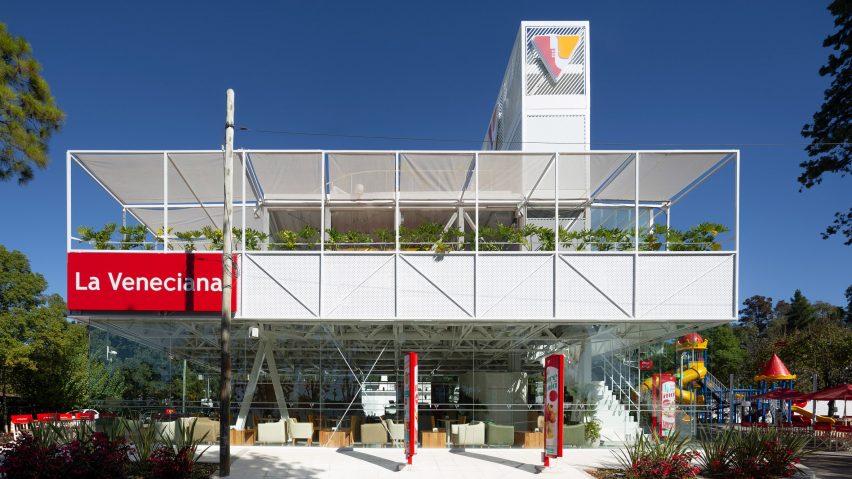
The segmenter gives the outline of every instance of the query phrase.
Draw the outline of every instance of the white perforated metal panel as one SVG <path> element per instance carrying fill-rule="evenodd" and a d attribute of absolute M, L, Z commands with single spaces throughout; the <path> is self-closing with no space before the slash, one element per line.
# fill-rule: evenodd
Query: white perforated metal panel
<path fill-rule="evenodd" d="M 293 318 L 314 318 L 319 316 L 320 268 L 320 254 L 302 254 L 298 255 L 276 254 L 245 254 L 241 259 L 241 277 L 238 286 L 242 291 L 239 315 L 243 317 L 284 319 Z"/>
<path fill-rule="evenodd" d="M 399 292 L 398 314 L 400 318 L 468 318 L 474 316 L 474 256 L 454 254 L 448 255 L 408 255 L 400 255 L 398 272 Z"/>
<path fill-rule="evenodd" d="M 325 254 L 323 270 L 322 311 L 324 317 L 345 319 L 354 318 L 393 318 L 395 310 L 394 255 L 390 254 Z"/>
<path fill-rule="evenodd" d="M 637 318 L 672 319 L 716 319 L 733 317 L 733 293 L 734 255 L 687 255 L 668 254 L 660 255 L 639 256 L 637 267 Z"/>
<path fill-rule="evenodd" d="M 478 258 L 476 282 L 477 286 L 477 313 L 480 318 L 516 318 L 520 320 L 532 318 L 551 318 L 553 313 L 553 255 L 482 255 Z"/>
<path fill-rule="evenodd" d="M 557 317 L 569 319 L 629 318 L 632 314 L 633 276 L 633 255 L 597 255 L 583 254 L 571 255 L 561 254 L 557 263 Z"/>

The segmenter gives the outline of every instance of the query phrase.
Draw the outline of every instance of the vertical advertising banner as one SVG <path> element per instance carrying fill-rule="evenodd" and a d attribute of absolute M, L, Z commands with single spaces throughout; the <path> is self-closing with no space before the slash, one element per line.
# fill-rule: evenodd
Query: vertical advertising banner
<path fill-rule="evenodd" d="M 662 374 L 660 387 L 661 419 L 660 424 L 661 428 L 660 433 L 660 437 L 668 437 L 674 434 L 676 426 L 676 389 L 675 376 L 668 374 Z"/>
<path fill-rule="evenodd" d="M 417 354 L 413 352 L 409 352 L 404 357 L 404 381 L 403 392 L 405 416 L 404 417 L 404 450 L 408 465 L 412 464 L 412 459 L 415 454 L 415 448 L 417 440 L 418 411 L 417 409 L 418 401 L 417 394 L 418 358 Z"/>
<path fill-rule="evenodd" d="M 653 428 L 660 437 L 668 437 L 674 434 L 676 426 L 676 386 L 675 377 L 670 374 L 653 374 L 653 381 L 654 388 L 653 397 Z"/>
<path fill-rule="evenodd" d="M 552 354 L 545 359 L 544 369 L 545 395 L 544 405 L 545 465 L 549 464 L 547 458 L 562 457 L 563 450 L 563 422 L 564 398 L 563 394 L 564 378 L 564 354 Z"/>

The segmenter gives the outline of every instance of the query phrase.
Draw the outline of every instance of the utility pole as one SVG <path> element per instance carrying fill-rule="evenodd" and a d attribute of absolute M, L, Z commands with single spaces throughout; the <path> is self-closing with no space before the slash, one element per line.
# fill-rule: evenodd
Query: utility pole
<path fill-rule="evenodd" d="M 223 240 L 223 254 L 222 309 L 220 333 L 221 358 L 220 363 L 220 465 L 219 476 L 225 477 L 230 475 L 230 398 L 231 366 L 230 343 L 230 328 L 232 313 L 231 307 L 232 297 L 232 278 L 233 266 L 231 221 L 233 212 L 232 181 L 234 126 L 234 92 L 231 88 L 226 91 L 226 114 L 224 168 L 224 214 L 222 226 Z"/>

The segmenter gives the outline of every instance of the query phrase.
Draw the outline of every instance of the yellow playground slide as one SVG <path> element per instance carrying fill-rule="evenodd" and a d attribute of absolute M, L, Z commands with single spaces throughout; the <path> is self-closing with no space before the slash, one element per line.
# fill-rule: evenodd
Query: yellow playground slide
<path fill-rule="evenodd" d="M 792 406 L 792 412 L 799 414 L 809 419 L 813 419 L 813 414 L 810 412 L 797 406 Z M 832 418 L 823 416 L 816 415 L 816 421 L 822 423 L 828 423 L 833 425 L 836 421 Z"/>
<path fill-rule="evenodd" d="M 682 384 L 686 385 L 700 379 L 704 378 L 707 372 L 703 362 L 691 362 L 683 373 Z M 677 386 L 675 392 L 677 402 L 683 404 L 703 404 L 704 400 L 703 396 L 696 396 L 690 391 L 686 390 L 682 390 Z M 640 389 L 643 392 L 651 392 L 653 384 L 653 376 L 644 381 Z M 676 382 L 680 385 L 680 380 Z"/>

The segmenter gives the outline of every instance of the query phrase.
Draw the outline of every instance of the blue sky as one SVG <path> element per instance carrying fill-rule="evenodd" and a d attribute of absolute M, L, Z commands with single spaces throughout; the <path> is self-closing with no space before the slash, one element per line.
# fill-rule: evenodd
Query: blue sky
<path fill-rule="evenodd" d="M 606 143 L 723 145 L 742 149 L 741 265 L 740 298 L 756 294 L 788 299 L 798 287 L 811 299 L 844 304 L 843 292 L 852 282 L 852 250 L 837 239 L 824 241 L 818 236 L 837 210 L 847 208 L 852 200 L 850 178 L 828 177 L 822 186 L 799 194 L 796 179 L 804 153 L 800 129 L 820 105 L 827 81 L 816 74 L 828 54 L 820 44 L 833 27 L 824 2 L 492 2 L 205 2 L 54 2 L 11 2 L 0 13 L 9 30 L 30 40 L 58 102 L 68 115 L 67 126 L 51 142 L 51 165 L 25 187 L 0 182 L 5 229 L 0 230 L 0 243 L 28 254 L 34 269 L 46 275 L 52 292 L 65 293 L 65 224 L 64 157 L 66 149 L 211 149 L 222 144 L 225 88 L 237 90 L 237 123 L 257 128 L 369 135 L 482 139 L 520 20 L 590 20 L 593 148 L 614 148 Z M 401 141 L 271 135 L 237 132 L 237 148 L 476 148 L 478 143 L 430 145 Z M 744 146 L 770 143 L 784 146 Z"/>

